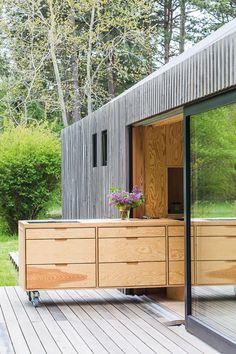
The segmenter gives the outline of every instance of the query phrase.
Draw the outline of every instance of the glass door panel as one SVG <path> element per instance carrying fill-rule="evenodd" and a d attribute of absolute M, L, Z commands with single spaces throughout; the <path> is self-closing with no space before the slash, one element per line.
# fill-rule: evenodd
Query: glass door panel
<path fill-rule="evenodd" d="M 191 231 L 192 247 L 191 262 L 192 266 L 191 311 L 193 316 L 230 339 L 236 342 L 236 104 L 232 104 L 190 116 L 190 169 Z"/>

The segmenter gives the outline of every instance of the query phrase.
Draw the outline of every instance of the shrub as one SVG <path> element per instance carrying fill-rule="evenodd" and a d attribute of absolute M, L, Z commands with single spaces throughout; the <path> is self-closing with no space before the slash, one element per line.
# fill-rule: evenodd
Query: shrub
<path fill-rule="evenodd" d="M 10 231 L 14 234 L 17 230 L 17 224 L 20 219 L 35 219 L 41 212 L 45 210 L 52 194 L 58 186 L 60 178 L 60 145 L 59 138 L 44 126 L 35 125 L 28 127 L 23 126 L 13 127 L 7 127 L 0 136 L 0 216 L 6 221 Z"/>

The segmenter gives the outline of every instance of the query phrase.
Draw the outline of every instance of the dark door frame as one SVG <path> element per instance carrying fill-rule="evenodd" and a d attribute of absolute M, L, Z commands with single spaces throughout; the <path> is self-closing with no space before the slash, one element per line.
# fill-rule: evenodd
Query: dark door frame
<path fill-rule="evenodd" d="M 191 202 L 190 198 L 191 194 L 190 157 L 190 127 L 191 115 L 203 112 L 222 106 L 234 103 L 236 103 L 236 90 L 234 89 L 233 91 L 227 92 L 205 100 L 185 107 L 184 110 L 184 194 L 185 216 L 185 275 L 186 273 L 185 282 L 185 321 L 187 330 L 204 341 L 217 350 L 223 353 L 232 354 L 236 354 L 236 337 L 234 342 L 220 332 L 215 330 L 192 315 L 191 272 Z"/>

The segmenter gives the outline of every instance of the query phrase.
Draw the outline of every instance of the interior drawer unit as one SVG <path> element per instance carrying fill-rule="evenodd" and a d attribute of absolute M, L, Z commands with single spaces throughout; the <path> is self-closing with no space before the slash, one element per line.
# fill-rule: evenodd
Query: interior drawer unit
<path fill-rule="evenodd" d="M 48 240 L 26 240 L 26 264 L 38 264 L 71 263 L 95 263 L 95 239 L 50 239 Z"/>
<path fill-rule="evenodd" d="M 170 261 L 169 264 L 169 285 L 183 285 L 185 280 L 185 266 L 184 261 Z M 192 283 L 193 285 L 195 281 L 195 275 L 194 262 L 191 262 Z"/>
<path fill-rule="evenodd" d="M 184 260 L 185 256 L 185 241 L 184 237 L 170 237 L 169 236 L 168 241 L 169 261 L 177 261 Z M 195 259 L 194 252 L 194 237 L 191 237 L 191 250 L 192 260 Z"/>
<path fill-rule="evenodd" d="M 143 261 L 164 261 L 166 257 L 165 256 L 166 251 L 165 246 L 165 237 L 152 237 L 150 238 L 146 237 L 140 238 L 142 237 L 128 237 L 126 238 L 105 238 L 99 240 L 99 262 L 120 262 Z"/>
<path fill-rule="evenodd" d="M 184 237 L 170 237 L 168 238 L 169 246 L 169 260 L 173 261 L 178 260 L 184 260 Z"/>
<path fill-rule="evenodd" d="M 33 229 L 26 229 L 26 239 L 43 239 L 70 238 L 95 238 L 95 228 L 84 228 L 80 227 L 82 228 L 63 228 Z"/>
<path fill-rule="evenodd" d="M 208 225 L 210 226 L 198 226 L 196 232 L 196 236 L 236 236 L 236 225 L 216 225 L 212 226 Z"/>
<path fill-rule="evenodd" d="M 95 269 L 95 264 L 77 264 L 59 265 L 52 264 L 50 265 L 28 265 L 26 268 L 26 286 L 28 290 L 33 289 L 47 289 L 70 288 L 90 288 L 96 286 Z"/>
<path fill-rule="evenodd" d="M 168 226 L 168 236 L 173 237 L 182 237 L 180 236 L 184 237 L 185 233 L 185 227 L 183 226 Z M 195 235 L 194 234 L 194 227 L 191 227 L 191 236 Z"/>
<path fill-rule="evenodd" d="M 144 286 L 146 287 L 151 286 L 162 286 L 166 285 L 166 266 L 165 262 L 129 262 L 125 263 L 107 263 L 99 264 L 99 287 L 139 287 Z"/>
<path fill-rule="evenodd" d="M 231 284 L 235 285 L 236 283 L 236 261 L 199 261 L 197 262 L 196 263 L 196 283 L 199 285 L 215 285 L 226 284 L 230 285 Z"/>
<path fill-rule="evenodd" d="M 172 285 L 183 285 L 184 283 L 184 261 L 170 261 L 169 264 L 169 284 Z"/>
<path fill-rule="evenodd" d="M 199 260 L 235 260 L 236 262 L 236 237 L 229 236 L 223 237 L 215 237 L 210 236 L 210 237 L 196 237 L 197 252 L 196 256 L 198 261 Z"/>
<path fill-rule="evenodd" d="M 102 238 L 110 238 L 137 237 L 150 237 L 165 236 L 165 227 L 163 226 L 157 226 L 151 227 L 143 226 L 145 227 L 137 226 L 129 226 L 127 227 L 113 227 L 99 228 L 98 233 L 99 237 Z"/>

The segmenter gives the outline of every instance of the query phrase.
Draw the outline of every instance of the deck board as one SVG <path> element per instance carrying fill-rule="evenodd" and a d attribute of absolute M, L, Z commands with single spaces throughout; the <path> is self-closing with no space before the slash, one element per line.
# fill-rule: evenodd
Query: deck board
<path fill-rule="evenodd" d="M 36 309 L 29 303 L 26 293 L 19 287 L 0 287 L 0 354 L 25 354 L 29 353 L 36 354 L 40 353 L 55 354 L 63 353 L 67 354 L 72 353 L 91 354 L 124 353 L 135 354 L 140 353 L 151 354 L 155 353 L 162 354 L 172 353 L 177 354 L 202 354 L 212 354 L 217 352 L 196 338 L 186 332 L 184 326 L 176 327 L 166 327 L 165 322 L 178 318 L 178 316 L 146 297 L 127 296 L 114 289 L 92 290 L 71 290 L 41 291 L 41 305 Z"/>

